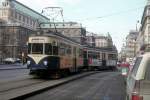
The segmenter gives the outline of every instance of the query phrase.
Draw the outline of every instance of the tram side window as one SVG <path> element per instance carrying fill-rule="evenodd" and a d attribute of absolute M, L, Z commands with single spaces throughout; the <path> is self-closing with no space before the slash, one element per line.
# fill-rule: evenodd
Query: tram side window
<path fill-rule="evenodd" d="M 32 46 L 32 54 L 43 54 L 43 44 L 41 43 L 33 43 Z"/>
<path fill-rule="evenodd" d="M 108 59 L 116 59 L 116 55 L 114 54 L 109 54 L 108 57 Z"/>
<path fill-rule="evenodd" d="M 105 53 L 102 53 L 102 60 L 105 60 L 106 56 Z"/>
<path fill-rule="evenodd" d="M 45 54 L 52 55 L 52 45 L 47 43 L 46 45 L 45 43 Z"/>
<path fill-rule="evenodd" d="M 53 55 L 58 55 L 58 47 L 57 46 L 53 46 Z"/>
<path fill-rule="evenodd" d="M 71 53 L 71 48 L 67 48 L 66 53 L 70 55 Z"/>
<path fill-rule="evenodd" d="M 83 51 L 83 58 L 86 59 L 87 59 L 87 51 Z"/>
<path fill-rule="evenodd" d="M 93 52 L 92 54 L 94 59 L 97 59 L 97 57 L 96 53 Z"/>
<path fill-rule="evenodd" d="M 99 53 L 96 53 L 96 58 L 99 59 L 100 59 L 100 57 Z"/>
<path fill-rule="evenodd" d="M 65 55 L 65 48 L 60 47 L 59 50 L 59 54 L 61 55 Z"/>
<path fill-rule="evenodd" d="M 79 49 L 79 57 L 83 57 L 83 53 L 82 49 Z"/>
<path fill-rule="evenodd" d="M 60 43 L 59 50 L 59 54 L 62 56 L 66 54 L 66 44 L 62 43 Z"/>
<path fill-rule="evenodd" d="M 88 58 L 93 58 L 92 53 L 93 52 L 88 52 Z"/>

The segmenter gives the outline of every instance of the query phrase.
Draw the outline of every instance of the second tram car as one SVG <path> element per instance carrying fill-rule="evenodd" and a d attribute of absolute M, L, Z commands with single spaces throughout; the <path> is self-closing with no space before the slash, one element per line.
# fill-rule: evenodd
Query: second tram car
<path fill-rule="evenodd" d="M 84 47 L 85 50 L 83 50 L 83 54 L 84 58 L 83 56 L 84 62 L 84 68 L 87 68 L 91 70 L 94 69 L 102 70 L 105 69 L 110 69 L 112 70 L 116 68 L 117 62 L 117 54 L 115 50 L 112 50 L 112 48 L 106 48 L 108 49 L 104 48 L 106 49 L 102 48 L 98 48 L 88 47 Z"/>

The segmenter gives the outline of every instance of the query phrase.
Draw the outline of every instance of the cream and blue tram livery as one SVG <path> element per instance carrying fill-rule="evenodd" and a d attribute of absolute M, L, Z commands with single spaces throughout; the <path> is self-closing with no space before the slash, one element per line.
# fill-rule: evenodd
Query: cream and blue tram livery
<path fill-rule="evenodd" d="M 48 33 L 50 34 L 46 34 L 30 36 L 28 42 L 28 51 L 27 66 L 32 74 L 47 73 L 53 73 L 57 72 L 60 73 L 66 71 L 76 72 L 79 69 L 83 66 L 83 61 L 82 46 L 78 43 L 77 43 L 70 39 L 60 34 L 52 33 Z"/>

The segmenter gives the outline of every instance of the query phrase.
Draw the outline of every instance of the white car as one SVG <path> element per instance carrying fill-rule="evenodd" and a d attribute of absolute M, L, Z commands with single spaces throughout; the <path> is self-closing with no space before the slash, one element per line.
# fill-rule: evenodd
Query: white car
<path fill-rule="evenodd" d="M 22 61 L 18 58 L 7 58 L 3 60 L 4 63 L 9 64 L 18 63 Z"/>
<path fill-rule="evenodd" d="M 127 88 L 127 93 L 126 100 L 150 100 L 150 53 L 146 53 L 138 57 L 137 58 L 133 67 L 133 68 L 129 74 L 127 80 L 127 85 L 126 90 Z"/>

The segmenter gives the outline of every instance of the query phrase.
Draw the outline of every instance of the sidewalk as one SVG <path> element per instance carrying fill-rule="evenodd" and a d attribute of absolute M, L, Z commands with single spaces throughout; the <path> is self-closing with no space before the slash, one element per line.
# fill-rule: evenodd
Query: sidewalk
<path fill-rule="evenodd" d="M 15 64 L 0 64 L 0 70 L 7 70 L 20 69 L 27 69 L 27 65 L 25 64 L 24 66 L 22 63 L 19 63 Z"/>

